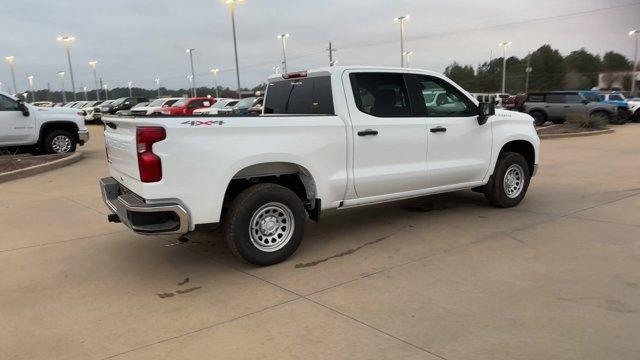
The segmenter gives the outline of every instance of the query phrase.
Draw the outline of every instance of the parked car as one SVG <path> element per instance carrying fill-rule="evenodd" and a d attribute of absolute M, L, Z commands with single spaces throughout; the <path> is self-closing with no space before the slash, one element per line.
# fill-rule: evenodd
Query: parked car
<path fill-rule="evenodd" d="M 230 108 L 223 108 L 218 110 L 219 114 L 227 114 L 244 115 L 251 114 L 254 107 L 260 104 L 262 98 L 258 97 L 248 97 L 238 101 L 236 105 Z M 260 107 L 260 114 L 262 110 Z"/>
<path fill-rule="evenodd" d="M 174 103 L 172 106 L 162 109 L 161 112 L 162 115 L 169 115 L 173 116 L 184 115 L 192 115 L 194 110 L 200 108 L 207 107 L 211 106 L 214 102 L 214 100 L 206 97 L 198 97 L 194 98 L 183 98 Z"/>
<path fill-rule="evenodd" d="M 232 112 L 232 108 L 238 103 L 239 99 L 229 99 L 219 98 L 213 106 L 197 109 L 193 111 L 193 115 L 214 115 L 218 114 L 220 110 Z"/>
<path fill-rule="evenodd" d="M 63 108 L 50 108 L 36 107 L 6 93 L 0 91 L 0 147 L 27 147 L 48 154 L 75 152 L 77 145 L 83 146 L 89 139 L 89 133 L 78 110 Z"/>
<path fill-rule="evenodd" d="M 133 113 L 136 109 L 140 109 L 145 107 L 150 104 L 148 103 L 150 102 L 140 102 L 128 110 L 120 110 L 115 113 L 115 115 L 122 116 L 128 116 L 133 115 Z"/>
<path fill-rule="evenodd" d="M 175 98 L 161 98 L 154 100 L 145 106 L 139 107 L 137 106 L 131 109 L 131 114 L 137 116 L 146 115 L 150 115 L 154 114 L 157 115 L 161 114 L 161 110 L 165 108 L 171 107 L 174 103 L 182 99 L 177 97 Z"/>
<path fill-rule="evenodd" d="M 617 115 L 618 121 L 615 123 L 621 124 L 631 120 L 632 112 L 630 108 L 630 104 L 624 98 L 622 94 L 615 94 L 601 93 L 597 91 L 589 90 L 580 91 L 581 96 L 582 96 L 589 101 L 594 101 L 603 103 L 617 107 Z"/>
<path fill-rule="evenodd" d="M 74 106 L 79 102 L 77 101 L 72 101 L 74 102 L 69 102 L 65 103 L 62 107 L 70 108 Z"/>
<path fill-rule="evenodd" d="M 100 110 L 99 111 L 100 106 L 106 106 L 111 104 L 111 103 L 116 100 L 104 100 L 106 101 L 101 101 L 97 104 L 95 106 L 83 109 L 85 112 L 84 120 L 87 122 L 97 123 L 100 122 L 100 115 L 101 117 Z M 97 109 L 98 113 L 96 115 L 96 111 Z"/>
<path fill-rule="evenodd" d="M 110 176 L 100 180 L 102 196 L 110 212 L 109 221 L 120 222 L 141 234 L 185 234 L 203 225 L 220 224 L 232 252 L 248 262 L 259 265 L 275 264 L 290 257 L 302 241 L 307 216 L 318 222 L 321 211 L 347 208 L 464 189 L 484 192 L 489 202 L 498 207 L 513 207 L 522 201 L 538 165 L 540 141 L 528 114 L 496 109 L 494 103 L 480 103 L 451 80 L 438 73 L 411 69 L 345 66 L 325 68 L 269 77 L 263 115 L 256 117 L 174 118 L 159 117 L 135 118 L 105 117 L 105 138 Z M 421 92 L 435 89 L 447 94 L 446 106 L 426 105 Z"/>
<path fill-rule="evenodd" d="M 524 106 L 524 111 L 533 117 L 535 126 L 540 126 L 549 121 L 555 124 L 561 124 L 565 122 L 567 114 L 576 113 L 583 114 L 586 116 L 601 116 L 605 117 L 612 123 L 618 123 L 618 111 L 616 106 L 590 100 L 584 97 L 577 91 L 567 91 L 563 92 L 529 93 Z"/>
<path fill-rule="evenodd" d="M 137 104 L 141 102 L 148 102 L 149 100 L 143 97 L 123 97 L 119 98 L 108 104 L 102 104 L 94 109 L 94 121 L 100 121 L 103 115 L 108 114 L 114 114 L 118 111 L 123 110 L 128 110 Z"/>
<path fill-rule="evenodd" d="M 629 108 L 631 115 L 631 120 L 635 122 L 640 122 L 640 98 L 630 98 L 632 99 L 627 98 L 621 93 L 603 93 L 602 96 L 606 102 L 626 103 Z"/>
<path fill-rule="evenodd" d="M 50 101 L 36 101 L 35 103 L 34 101 L 32 105 L 39 107 L 53 107 L 54 105 L 54 103 Z"/>

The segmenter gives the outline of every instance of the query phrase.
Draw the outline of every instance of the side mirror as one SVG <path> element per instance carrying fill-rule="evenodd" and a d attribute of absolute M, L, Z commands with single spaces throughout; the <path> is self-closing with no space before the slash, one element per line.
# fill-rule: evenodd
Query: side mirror
<path fill-rule="evenodd" d="M 484 125 L 487 121 L 489 116 L 495 115 L 495 105 L 492 101 L 490 102 L 480 102 L 478 108 L 479 112 L 478 117 L 478 124 L 480 125 Z"/>
<path fill-rule="evenodd" d="M 19 102 L 18 100 L 18 108 L 22 113 L 25 117 L 30 115 L 29 109 L 28 108 L 24 101 L 20 100 Z"/>

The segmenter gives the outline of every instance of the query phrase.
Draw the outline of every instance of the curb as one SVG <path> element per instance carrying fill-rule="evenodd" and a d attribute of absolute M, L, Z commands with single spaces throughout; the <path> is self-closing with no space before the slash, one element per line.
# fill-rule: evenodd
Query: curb
<path fill-rule="evenodd" d="M 552 139 L 565 138 L 580 137 L 593 136 L 613 133 L 616 131 L 613 129 L 603 129 L 605 130 L 591 131 L 574 133 L 556 134 L 540 134 L 537 136 L 541 139 Z"/>
<path fill-rule="evenodd" d="M 57 160 L 51 162 L 9 172 L 0 174 L 0 183 L 23 178 L 38 174 L 63 167 L 75 163 L 83 158 L 83 152 L 75 152 L 70 156 Z"/>

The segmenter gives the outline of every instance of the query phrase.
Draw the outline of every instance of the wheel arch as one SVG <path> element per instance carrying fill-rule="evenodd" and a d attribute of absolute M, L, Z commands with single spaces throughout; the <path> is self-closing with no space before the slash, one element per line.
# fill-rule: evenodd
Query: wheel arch
<path fill-rule="evenodd" d="M 509 152 L 513 152 L 521 154 L 527 162 L 530 174 L 533 175 L 536 158 L 536 154 L 535 147 L 530 141 L 522 139 L 517 139 L 506 142 L 501 148 L 498 154 L 498 158 L 502 153 Z"/>
<path fill-rule="evenodd" d="M 69 131 L 74 138 L 76 142 L 80 141 L 78 132 L 79 128 L 75 122 L 69 121 L 47 121 L 40 126 L 38 141 L 41 147 L 45 139 L 47 133 L 56 130 L 65 130 Z"/>

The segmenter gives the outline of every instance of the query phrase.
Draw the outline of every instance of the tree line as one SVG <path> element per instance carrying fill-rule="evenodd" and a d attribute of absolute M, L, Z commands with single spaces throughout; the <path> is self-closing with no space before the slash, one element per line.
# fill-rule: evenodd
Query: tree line
<path fill-rule="evenodd" d="M 548 44 L 542 46 L 524 58 L 519 58 L 515 56 L 508 57 L 506 61 L 506 91 L 513 94 L 525 91 L 527 64 L 530 68 L 528 91 L 541 91 L 575 89 L 589 89 L 598 86 L 598 75 L 603 72 L 631 71 L 633 62 L 623 55 L 613 51 L 606 52 L 603 56 L 591 53 L 584 48 L 576 50 L 565 56 Z M 471 65 L 461 65 L 455 62 L 446 67 L 444 74 L 470 92 L 499 92 L 501 88 L 502 76 L 503 58 L 499 57 L 483 63 L 474 69 Z M 625 90 L 630 87 L 630 76 L 628 76 Z"/>

